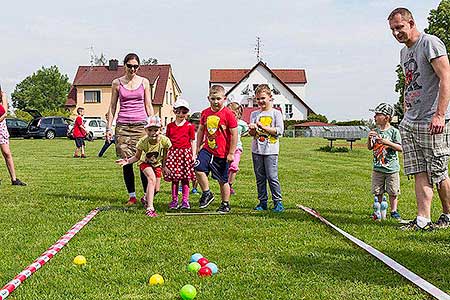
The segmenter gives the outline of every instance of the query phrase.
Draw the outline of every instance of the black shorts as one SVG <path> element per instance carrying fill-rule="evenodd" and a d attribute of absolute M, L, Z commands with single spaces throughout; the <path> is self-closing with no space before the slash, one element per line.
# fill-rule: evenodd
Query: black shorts
<path fill-rule="evenodd" d="M 228 169 L 229 167 L 226 158 L 221 158 L 215 157 L 205 149 L 201 149 L 198 154 L 197 159 L 194 165 L 195 171 L 204 172 L 207 176 L 211 170 L 212 178 L 217 179 L 220 183 L 224 183 L 228 182 Z"/>
<path fill-rule="evenodd" d="M 80 147 L 85 146 L 84 138 L 75 138 L 75 144 L 77 148 L 82 148 Z"/>

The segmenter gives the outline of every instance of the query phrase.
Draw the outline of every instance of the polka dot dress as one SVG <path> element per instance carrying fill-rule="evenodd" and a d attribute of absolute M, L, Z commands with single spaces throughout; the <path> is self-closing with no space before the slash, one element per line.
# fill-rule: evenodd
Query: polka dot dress
<path fill-rule="evenodd" d="M 166 167 L 170 170 L 170 174 L 164 178 L 167 181 L 179 181 L 185 179 L 191 180 L 195 179 L 195 175 L 193 167 L 194 162 L 193 161 L 192 148 L 170 148 L 167 155 L 166 163 Z"/>

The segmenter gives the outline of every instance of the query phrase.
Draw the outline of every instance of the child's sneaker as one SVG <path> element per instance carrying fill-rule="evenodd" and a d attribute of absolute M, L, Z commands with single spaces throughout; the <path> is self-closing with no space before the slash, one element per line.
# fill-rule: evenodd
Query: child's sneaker
<path fill-rule="evenodd" d="M 235 195 L 236 194 L 234 189 L 230 186 L 230 195 Z"/>
<path fill-rule="evenodd" d="M 81 158 L 86 158 L 86 156 L 87 155 L 83 154 L 82 153 Z"/>
<path fill-rule="evenodd" d="M 22 186 L 26 186 L 26 183 L 22 182 L 20 179 L 16 178 L 16 180 L 12 181 L 11 180 L 12 185 Z"/>
<path fill-rule="evenodd" d="M 74 153 L 73 158 L 80 158 L 80 156 L 79 155 L 75 155 Z"/>
<path fill-rule="evenodd" d="M 259 211 L 263 211 L 267 210 L 267 203 L 262 203 L 260 202 L 254 209 L 254 210 Z"/>
<path fill-rule="evenodd" d="M 130 197 L 128 201 L 128 202 L 125 203 L 125 206 L 129 206 L 127 207 L 135 205 L 137 201 L 136 197 Z"/>
<path fill-rule="evenodd" d="M 199 201 L 199 208 L 202 209 L 207 207 L 212 201 L 213 203 L 214 198 L 214 194 L 211 192 L 207 193 L 209 194 L 202 193 L 201 197 Z"/>
<path fill-rule="evenodd" d="M 155 217 L 159 216 L 157 215 L 155 210 L 147 209 L 145 213 L 147 215 L 145 216 L 151 217 Z"/>
<path fill-rule="evenodd" d="M 401 220 L 401 217 L 399 213 L 397 212 L 399 211 L 395 211 L 390 213 L 391 218 L 393 218 L 397 220 Z"/>
<path fill-rule="evenodd" d="M 190 209 L 190 205 L 188 201 L 183 201 L 180 207 L 179 208 L 183 210 L 188 209 Z"/>
<path fill-rule="evenodd" d="M 420 230 L 425 231 L 433 231 L 435 228 L 432 222 L 428 222 L 424 227 L 420 227 L 417 223 L 417 219 L 415 217 L 415 219 L 411 221 L 405 225 L 400 227 L 401 230 L 406 231 L 416 231 Z"/>
<path fill-rule="evenodd" d="M 450 221 L 446 214 L 442 213 L 439 218 L 435 224 L 436 227 L 439 228 L 446 228 L 450 226 Z"/>
<path fill-rule="evenodd" d="M 170 209 L 174 210 L 178 208 L 178 201 L 176 200 L 172 200 L 169 204 L 169 209 Z"/>
<path fill-rule="evenodd" d="M 277 201 L 272 210 L 273 212 L 277 212 L 278 213 L 284 212 L 284 210 L 285 210 L 283 205 L 281 201 Z"/>
<path fill-rule="evenodd" d="M 191 191 L 191 194 L 198 194 L 198 190 L 195 188 L 194 187 Z"/>
<path fill-rule="evenodd" d="M 229 202 L 224 202 L 222 201 L 218 209 L 217 208 L 217 212 L 222 213 L 229 213 L 231 209 L 230 206 Z"/>

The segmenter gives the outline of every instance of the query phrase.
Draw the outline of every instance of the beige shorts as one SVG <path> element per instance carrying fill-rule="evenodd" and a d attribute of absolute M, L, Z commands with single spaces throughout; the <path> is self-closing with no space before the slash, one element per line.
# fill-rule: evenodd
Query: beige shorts
<path fill-rule="evenodd" d="M 372 194 L 376 195 L 380 195 L 385 193 L 385 192 L 389 195 L 396 196 L 400 194 L 400 179 L 399 172 L 393 173 L 384 173 L 376 171 L 373 171 L 372 176 Z"/>
<path fill-rule="evenodd" d="M 145 134 L 144 123 L 137 123 L 135 124 L 117 124 L 115 131 L 116 145 L 115 143 L 116 149 L 116 154 L 121 158 L 128 158 L 134 156 L 136 152 L 136 146 L 138 142 Z"/>

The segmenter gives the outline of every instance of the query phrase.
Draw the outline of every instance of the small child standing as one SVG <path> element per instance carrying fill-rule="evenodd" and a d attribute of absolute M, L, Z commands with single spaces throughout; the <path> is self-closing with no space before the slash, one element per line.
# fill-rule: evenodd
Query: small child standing
<path fill-rule="evenodd" d="M 401 217 L 397 210 L 398 200 L 398 196 L 400 193 L 400 178 L 399 174 L 400 168 L 398 157 L 398 152 L 402 151 L 400 132 L 397 128 L 391 126 L 390 122 L 394 113 L 392 105 L 385 103 L 381 103 L 374 109 L 375 115 L 374 117 L 377 128 L 369 132 L 367 146 L 369 150 L 373 150 L 372 193 L 375 199 L 373 206 L 374 210 L 373 219 L 380 220 L 386 218 L 387 204 L 384 194 L 386 192 L 389 196 L 389 200 L 391 207 L 391 217 L 400 221 Z"/>
<path fill-rule="evenodd" d="M 77 113 L 78 115 L 75 120 L 73 130 L 73 135 L 75 142 L 76 148 L 73 157 L 76 158 L 80 157 L 78 154 L 81 149 L 81 158 L 86 158 L 85 151 L 85 144 L 84 140 L 86 135 L 86 131 L 83 122 L 84 108 L 82 107 L 78 107 L 77 109 Z"/>
<path fill-rule="evenodd" d="M 123 167 L 124 166 L 139 161 L 139 168 L 145 176 L 147 180 L 147 185 L 146 189 L 144 206 L 146 209 L 146 215 L 150 217 L 156 217 L 157 215 L 153 203 L 155 191 L 159 191 L 162 174 L 163 172 L 165 177 L 169 172 L 165 164 L 168 149 L 171 147 L 171 140 L 161 134 L 161 122 L 159 116 L 152 116 L 148 118 L 147 123 L 144 127 L 146 135 L 140 139 L 136 146 L 137 150 L 135 156 L 127 159 L 120 159 L 115 161 Z"/>
<path fill-rule="evenodd" d="M 208 99 L 211 106 L 202 111 L 201 115 L 200 124 L 197 135 L 197 153 L 198 153 L 194 168 L 195 168 L 196 176 L 202 190 L 202 194 L 199 203 L 199 208 L 204 209 L 214 200 L 214 194 L 210 191 L 208 177 L 209 172 L 212 172 L 212 177 L 218 181 L 220 188 L 222 202 L 217 210 L 220 213 L 226 213 L 230 212 L 230 188 L 228 182 L 228 165 L 233 161 L 237 140 L 237 121 L 232 111 L 225 106 L 226 97 L 224 87 L 219 85 L 214 85 L 210 87 Z"/>
<path fill-rule="evenodd" d="M 236 102 L 231 102 L 226 106 L 231 109 L 235 115 L 235 116 L 238 121 L 238 128 L 237 126 L 238 134 L 238 139 L 234 155 L 234 159 L 231 163 L 229 167 L 228 180 L 230 187 L 230 193 L 231 195 L 235 194 L 235 190 L 234 190 L 232 185 L 234 184 L 239 167 L 240 158 L 243 151 L 243 145 L 241 140 L 241 136 L 246 134 L 248 131 L 248 124 L 242 119 L 243 109 L 242 105 Z"/>
<path fill-rule="evenodd" d="M 281 187 L 278 177 L 279 137 L 283 135 L 284 125 L 281 112 L 273 108 L 272 92 L 267 84 L 261 84 L 256 88 L 255 95 L 258 105 L 260 109 L 251 113 L 249 128 L 249 134 L 253 136 L 252 145 L 252 157 L 257 187 L 259 204 L 255 208 L 255 210 L 262 211 L 267 209 L 268 196 L 267 189 L 267 181 L 272 195 L 272 200 L 274 205 L 273 212 L 283 212 L 284 208 L 282 201 Z"/>
<path fill-rule="evenodd" d="M 193 170 L 195 147 L 195 131 L 194 126 L 187 121 L 186 117 L 189 111 L 189 103 L 183 99 L 177 99 L 173 106 L 176 117 L 175 121 L 170 123 L 167 125 L 166 136 L 170 139 L 172 146 L 168 152 L 166 164 L 169 172 L 167 176 L 163 179 L 172 182 L 172 200 L 169 204 L 169 209 L 190 209 L 189 198 L 189 182 L 195 178 L 194 169 Z M 180 207 L 178 204 L 178 190 L 180 181 L 181 181 L 182 191 L 182 202 Z"/>

